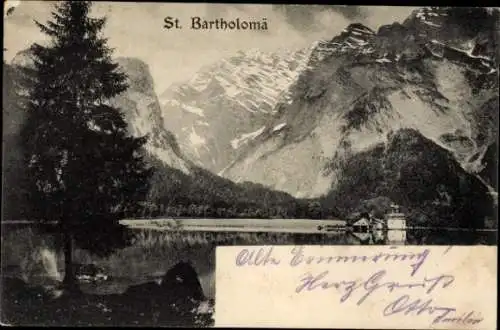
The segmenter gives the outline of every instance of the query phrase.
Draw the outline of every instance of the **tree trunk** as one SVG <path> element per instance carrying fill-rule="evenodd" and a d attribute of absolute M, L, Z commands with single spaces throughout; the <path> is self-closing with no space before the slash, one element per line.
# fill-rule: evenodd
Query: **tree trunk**
<path fill-rule="evenodd" d="M 70 293 L 76 293 L 80 292 L 76 280 L 75 273 L 73 267 L 73 257 L 72 259 L 73 241 L 72 234 L 67 231 L 63 233 L 64 237 L 64 245 L 63 247 L 64 253 L 65 273 L 63 281 L 63 288 Z"/>

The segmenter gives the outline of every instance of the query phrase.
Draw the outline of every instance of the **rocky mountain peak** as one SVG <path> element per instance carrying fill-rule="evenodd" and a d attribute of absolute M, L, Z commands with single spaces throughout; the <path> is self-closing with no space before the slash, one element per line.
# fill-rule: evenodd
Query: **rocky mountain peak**
<path fill-rule="evenodd" d="M 404 21 L 404 25 L 414 30 L 417 34 L 430 40 L 435 40 L 457 49 L 475 56 L 484 56 L 496 61 L 498 57 L 498 29 L 500 21 L 500 13 L 499 9 L 466 7 L 427 7 L 417 9 Z"/>
<path fill-rule="evenodd" d="M 398 22 L 394 22 L 394 23 L 386 25 L 381 26 L 378 30 L 377 32 L 377 36 L 389 36 L 395 34 L 404 34 L 409 32 L 407 27 L 402 24 Z"/>
<path fill-rule="evenodd" d="M 412 61 L 424 57 L 433 56 L 442 57 L 444 47 L 447 58 L 469 57 L 460 61 L 476 62 L 470 65 L 476 70 L 493 73 L 497 65 L 499 56 L 498 47 L 498 25 L 500 21 L 499 10 L 484 8 L 430 7 L 416 9 L 403 23 L 395 22 L 391 24 L 381 26 L 376 32 L 359 23 L 350 24 L 341 33 L 330 40 L 322 40 L 317 42 L 314 47 L 309 64 L 312 68 L 319 62 L 326 60 L 333 56 L 344 56 L 348 61 L 388 63 L 402 61 Z"/>
<path fill-rule="evenodd" d="M 148 65 L 141 60 L 136 58 L 122 57 L 118 57 L 116 60 L 123 72 L 127 73 L 129 86 L 132 90 L 141 92 L 156 97 L 156 94 L 154 94 L 154 82 L 152 77 L 150 73 L 150 69 Z"/>
<path fill-rule="evenodd" d="M 340 35 L 341 36 L 349 36 L 353 35 L 358 36 L 372 36 L 376 33 L 372 29 L 360 23 L 351 23 L 344 29 Z"/>
<path fill-rule="evenodd" d="M 309 56 L 308 49 L 292 50 L 282 50 L 275 52 L 264 52 L 257 49 L 237 53 L 233 56 L 216 62 L 203 68 L 192 77 L 184 82 L 173 85 L 160 96 L 165 126 L 175 134 L 182 149 L 191 160 L 203 167 L 217 172 L 233 160 L 239 148 L 251 140 L 276 113 L 275 108 L 279 102 L 287 102 L 287 89 L 305 68 Z"/>
<path fill-rule="evenodd" d="M 346 53 L 364 46 L 368 45 L 373 37 L 375 36 L 375 32 L 368 27 L 362 24 L 358 23 L 352 23 L 345 28 L 341 33 L 333 38 L 327 43 L 327 47 L 324 43 L 322 46 L 328 48 L 333 52 L 340 53 Z"/>
<path fill-rule="evenodd" d="M 147 152 L 160 160 L 165 164 L 186 173 L 190 173 L 190 165 L 182 156 L 178 145 L 174 135 L 164 127 L 164 121 L 162 116 L 160 104 L 154 90 L 154 83 L 148 65 L 139 59 L 135 58 L 125 58 L 121 57 L 116 59 L 121 70 L 127 74 L 129 87 L 125 92 L 114 98 L 111 102 L 121 110 L 124 115 L 129 127 L 130 132 L 135 136 L 143 136 L 148 135 L 148 141 L 145 146 Z"/>

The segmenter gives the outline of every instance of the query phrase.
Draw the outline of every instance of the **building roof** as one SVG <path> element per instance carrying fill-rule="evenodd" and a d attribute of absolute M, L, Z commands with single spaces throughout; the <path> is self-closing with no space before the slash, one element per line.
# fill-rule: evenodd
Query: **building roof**
<path fill-rule="evenodd" d="M 369 219 L 365 218 L 361 218 L 351 224 L 354 226 L 361 225 L 369 225 Z"/>

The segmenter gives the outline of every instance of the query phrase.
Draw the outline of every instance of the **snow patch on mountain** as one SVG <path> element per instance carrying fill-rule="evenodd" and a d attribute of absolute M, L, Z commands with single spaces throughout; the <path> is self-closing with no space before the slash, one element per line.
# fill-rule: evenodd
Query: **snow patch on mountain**
<path fill-rule="evenodd" d="M 183 104 L 182 107 L 182 109 L 186 111 L 197 115 L 201 117 L 205 117 L 204 116 L 203 110 L 197 107 L 192 106 Z"/>
<path fill-rule="evenodd" d="M 271 130 L 274 132 L 278 131 L 282 129 L 286 126 L 286 123 L 282 123 L 277 125 Z"/>
<path fill-rule="evenodd" d="M 439 24 L 433 23 L 429 21 L 423 20 L 422 21 L 423 23 L 430 26 L 435 27 L 441 27 L 441 25 Z"/>
<path fill-rule="evenodd" d="M 239 137 L 234 139 L 230 142 L 233 149 L 238 149 L 242 144 L 246 143 L 251 139 L 255 139 L 255 138 L 263 133 L 266 127 L 264 126 L 259 129 L 253 132 L 245 134 L 243 134 Z"/>
<path fill-rule="evenodd" d="M 194 89 L 198 91 L 202 91 L 206 89 L 208 86 L 210 82 L 209 80 L 205 79 L 205 77 L 201 74 L 195 74 L 191 80 L 189 81 L 189 85 Z"/>
<path fill-rule="evenodd" d="M 389 59 L 385 58 L 381 58 L 374 60 L 379 63 L 389 63 L 393 62 Z"/>
<path fill-rule="evenodd" d="M 202 126 L 210 126 L 209 123 L 208 123 L 205 121 L 197 120 L 196 123 L 197 125 Z"/>
<path fill-rule="evenodd" d="M 206 140 L 202 137 L 197 134 L 194 127 L 191 127 L 191 131 L 189 135 L 190 141 L 192 145 L 196 148 L 206 143 Z"/>

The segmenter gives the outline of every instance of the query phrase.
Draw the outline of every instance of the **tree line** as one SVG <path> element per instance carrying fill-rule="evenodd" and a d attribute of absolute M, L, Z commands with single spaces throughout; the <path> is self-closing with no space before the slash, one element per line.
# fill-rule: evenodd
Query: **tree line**
<path fill-rule="evenodd" d="M 135 216 L 139 218 L 165 217 L 196 217 L 219 218 L 300 218 L 323 219 L 336 218 L 342 216 L 334 206 L 324 203 L 319 199 L 297 199 L 287 193 L 270 189 L 260 184 L 250 182 L 236 183 L 200 168 L 193 168 L 189 176 L 178 170 L 167 166 L 151 156 L 148 160 L 156 170 L 152 178 L 151 188 L 144 207 L 139 214 L 128 213 L 129 216 Z"/>
<path fill-rule="evenodd" d="M 292 204 L 268 206 L 243 204 L 216 203 L 211 205 L 190 203 L 188 204 L 162 204 L 146 203 L 140 212 L 124 212 L 125 218 L 141 218 L 145 219 L 165 217 L 173 217 L 212 218 L 245 218 L 268 219 L 286 219 L 290 218 L 319 219 L 335 219 L 340 217 L 338 211 L 333 208 L 327 209 L 322 207 L 318 201 L 305 202 L 299 201 Z"/>

